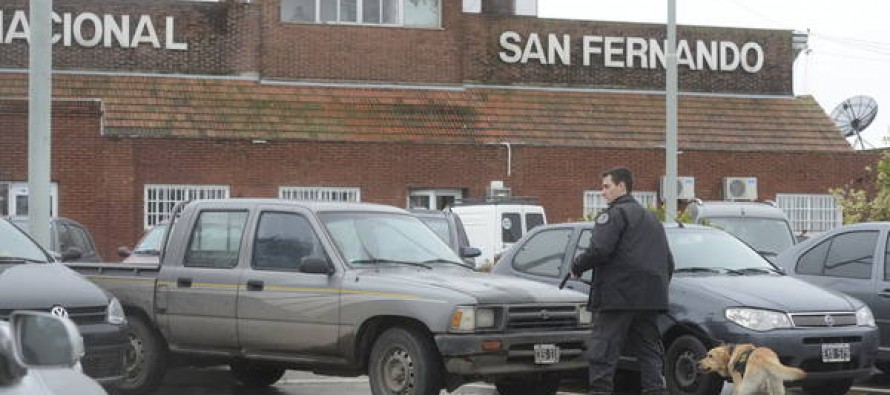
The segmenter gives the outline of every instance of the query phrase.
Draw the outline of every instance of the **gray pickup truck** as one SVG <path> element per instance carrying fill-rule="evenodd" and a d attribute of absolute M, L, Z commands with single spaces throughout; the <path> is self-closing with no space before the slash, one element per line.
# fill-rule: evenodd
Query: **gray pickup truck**
<path fill-rule="evenodd" d="M 234 376 L 246 386 L 261 387 L 275 383 L 286 369 L 307 370 L 323 374 L 350 376 L 368 374 L 372 394 L 438 394 L 442 388 L 451 390 L 467 382 L 483 380 L 495 383 L 501 394 L 555 394 L 561 375 L 585 369 L 590 315 L 584 308 L 586 295 L 527 280 L 476 272 L 466 264 L 421 221 L 404 210 L 389 206 L 251 199 L 234 199 L 190 202 L 174 218 L 162 249 L 160 265 L 76 264 L 69 265 L 119 297 L 129 317 L 134 356 L 122 387 L 126 393 L 150 392 L 162 378 L 168 357 L 175 355 L 193 363 L 228 363 Z"/>

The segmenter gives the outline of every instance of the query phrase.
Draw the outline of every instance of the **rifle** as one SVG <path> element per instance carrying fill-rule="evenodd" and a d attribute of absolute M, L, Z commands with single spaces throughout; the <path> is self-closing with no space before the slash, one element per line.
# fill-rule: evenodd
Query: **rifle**
<path fill-rule="evenodd" d="M 571 269 L 565 276 L 562 280 L 559 285 L 559 289 L 563 289 L 565 285 L 571 276 L 572 274 Z"/>

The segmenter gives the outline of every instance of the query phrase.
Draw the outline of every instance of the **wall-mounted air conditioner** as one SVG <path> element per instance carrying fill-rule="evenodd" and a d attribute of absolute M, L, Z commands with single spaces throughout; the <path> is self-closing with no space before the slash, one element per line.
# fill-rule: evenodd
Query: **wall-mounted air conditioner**
<path fill-rule="evenodd" d="M 694 177 L 681 177 L 677 176 L 677 200 L 691 200 L 695 198 L 695 181 Z M 666 177 L 661 178 L 659 193 L 663 201 L 666 194 Z"/>
<path fill-rule="evenodd" d="M 723 180 L 723 194 L 724 200 L 732 201 L 735 200 L 742 200 L 753 201 L 757 199 L 757 177 L 725 177 Z"/>
<path fill-rule="evenodd" d="M 504 186 L 504 181 L 491 181 L 490 186 L 486 189 L 486 193 L 487 197 L 492 198 L 496 198 L 511 197 L 511 189 Z"/>

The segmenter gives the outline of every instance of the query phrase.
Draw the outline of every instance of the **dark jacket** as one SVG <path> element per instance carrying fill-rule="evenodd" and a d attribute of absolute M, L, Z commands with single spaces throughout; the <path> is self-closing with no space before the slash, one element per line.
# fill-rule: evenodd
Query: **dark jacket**
<path fill-rule="evenodd" d="M 663 226 L 657 219 L 654 213 L 645 209 L 630 195 L 624 195 L 612 202 L 607 210 L 598 217 L 592 235 L 590 247 L 574 261 L 573 272 L 580 273 L 590 269 L 594 270 L 588 304 L 588 309 L 592 311 L 623 310 L 647 310 L 666 311 L 668 306 L 668 288 L 674 265 Z"/>

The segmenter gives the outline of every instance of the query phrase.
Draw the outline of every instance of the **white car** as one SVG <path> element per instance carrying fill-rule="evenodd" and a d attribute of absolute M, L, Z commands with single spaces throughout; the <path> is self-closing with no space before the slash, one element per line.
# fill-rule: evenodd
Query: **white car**
<path fill-rule="evenodd" d="M 39 312 L 16 312 L 11 315 L 9 322 L 0 321 L 0 394 L 9 395 L 107 395 L 106 391 L 95 381 L 82 373 L 79 369 L 79 361 L 84 352 L 83 342 L 75 324 L 70 320 Z"/>

